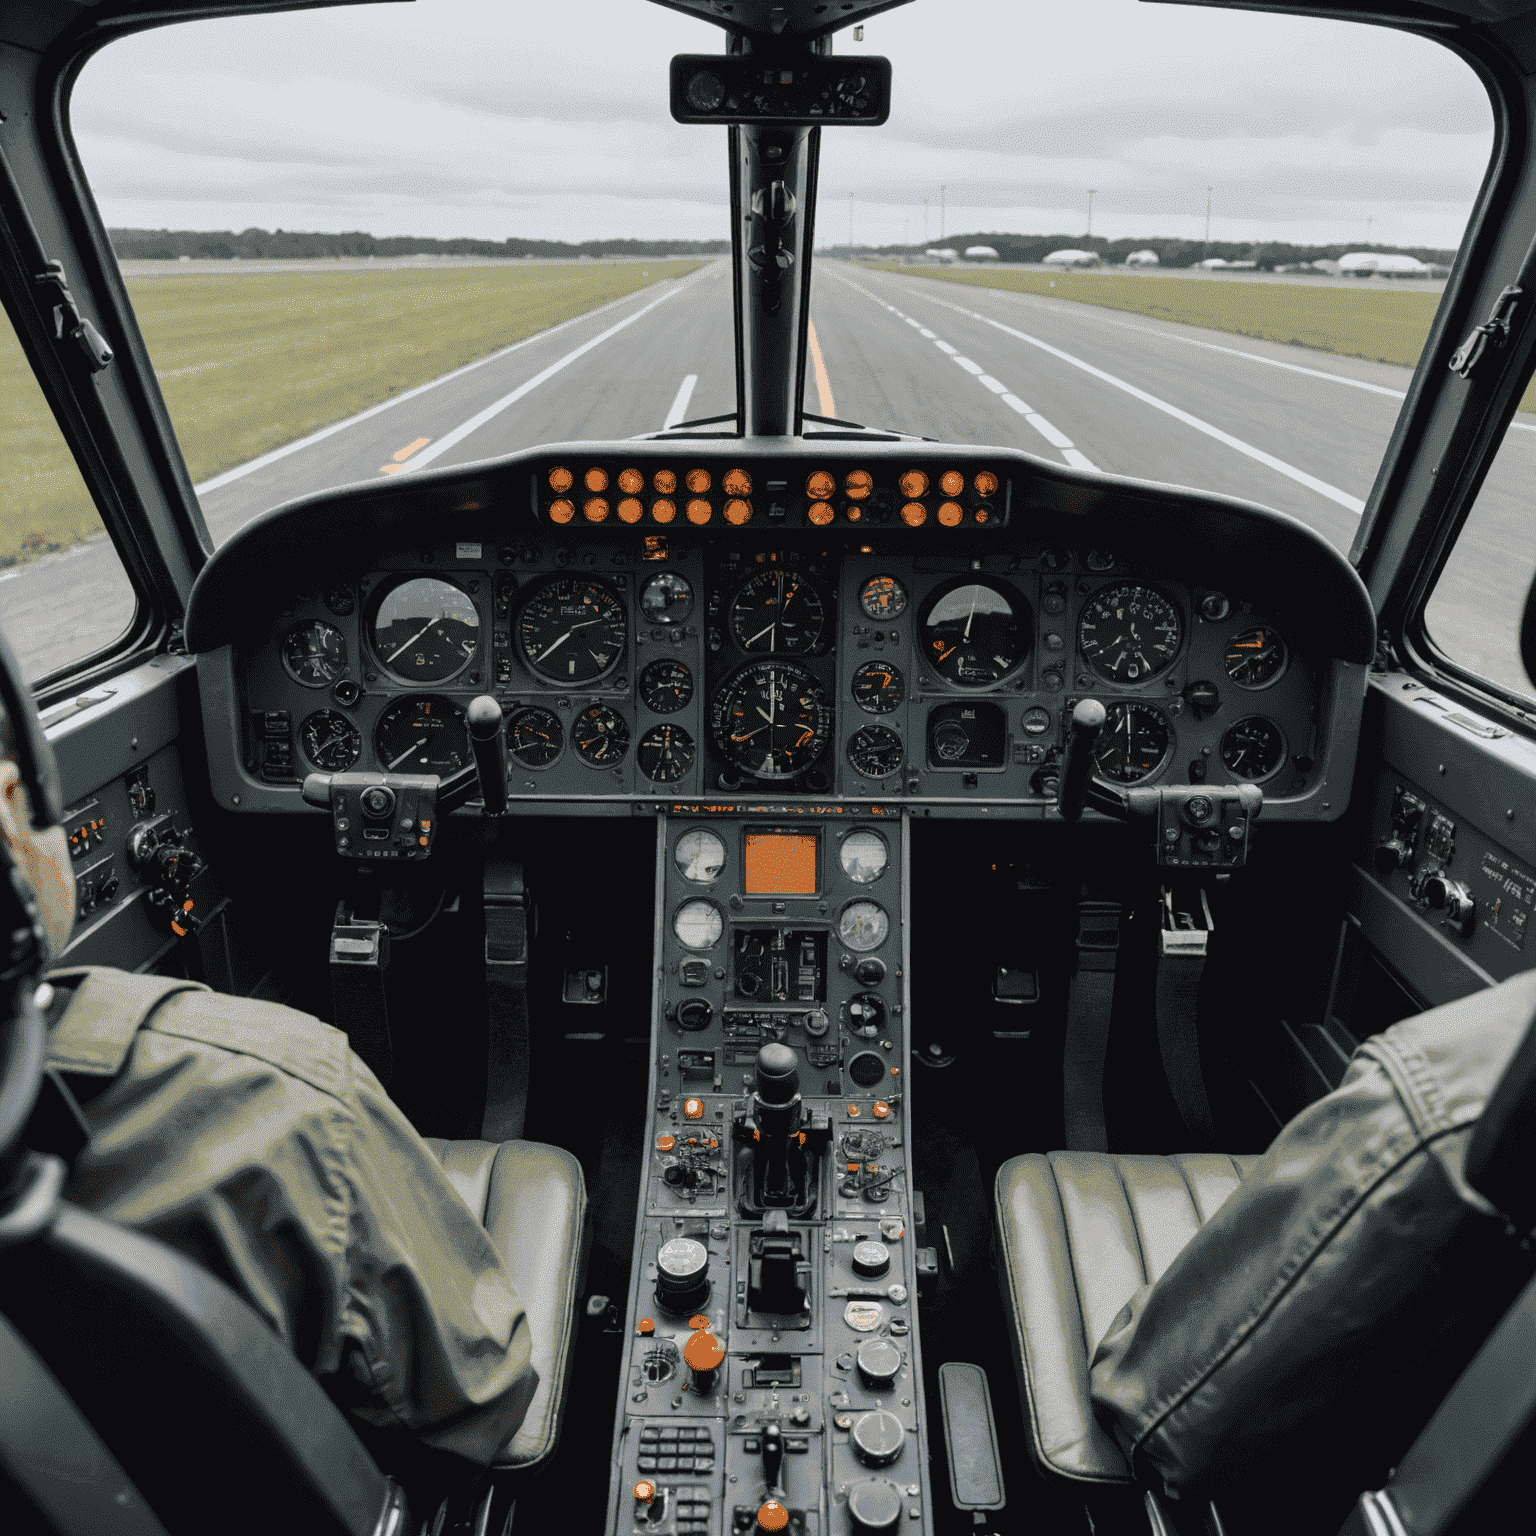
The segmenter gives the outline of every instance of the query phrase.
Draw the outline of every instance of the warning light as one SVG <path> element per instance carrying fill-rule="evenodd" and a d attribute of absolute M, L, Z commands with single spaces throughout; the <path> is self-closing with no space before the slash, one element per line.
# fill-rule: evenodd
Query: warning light
<path fill-rule="evenodd" d="M 849 499 L 860 500 L 867 498 L 873 490 L 873 476 L 868 470 L 854 470 L 849 472 L 845 479 L 844 488 Z"/>
<path fill-rule="evenodd" d="M 657 1146 L 659 1151 L 668 1152 L 674 1149 L 675 1143 L 675 1137 L 668 1133 L 663 1133 L 657 1136 Z"/>
<path fill-rule="evenodd" d="M 903 495 L 913 499 L 925 495 L 929 485 L 929 476 L 921 470 L 909 470 L 901 475 L 898 483 Z"/>
<path fill-rule="evenodd" d="M 653 489 L 661 495 L 670 496 L 677 491 L 677 477 L 674 471 L 667 469 L 655 471 L 652 481 Z"/>
<path fill-rule="evenodd" d="M 819 527 L 831 524 L 835 517 L 834 509 L 828 501 L 819 500 L 812 503 L 808 510 L 808 520 L 814 525 Z"/>
<path fill-rule="evenodd" d="M 924 525 L 928 516 L 927 508 L 920 502 L 912 501 L 903 505 L 900 512 L 901 519 L 909 527 L 917 528 Z"/>
<path fill-rule="evenodd" d="M 571 490 L 574 484 L 574 476 L 568 468 L 562 467 L 555 467 L 550 470 L 548 476 L 548 482 L 551 489 L 558 494 L 562 495 Z"/>
<path fill-rule="evenodd" d="M 684 1101 L 684 1116 L 688 1119 L 699 1119 L 703 1117 L 705 1107 L 703 1101 L 697 1098 L 689 1098 Z"/>
<path fill-rule="evenodd" d="M 636 495 L 644 488 L 644 477 L 638 469 L 633 467 L 628 467 L 621 471 L 618 477 L 618 488 L 627 495 Z"/>
<path fill-rule="evenodd" d="M 618 518 L 626 524 L 633 524 L 639 522 L 643 515 L 644 508 L 640 500 L 634 496 L 627 496 L 619 501 L 616 510 Z"/>
<path fill-rule="evenodd" d="M 836 488 L 835 478 L 828 472 L 821 469 L 810 474 L 807 480 L 807 493 L 813 500 L 826 501 L 832 496 Z"/>
<path fill-rule="evenodd" d="M 944 527 L 954 527 L 959 525 L 963 519 L 963 509 L 957 502 L 947 501 L 941 504 L 937 512 L 937 520 Z"/>
<path fill-rule="evenodd" d="M 740 496 L 732 497 L 725 502 L 723 512 L 726 521 L 734 526 L 742 526 L 752 518 L 753 509 L 750 501 Z"/>
<path fill-rule="evenodd" d="M 701 467 L 696 467 L 688 471 L 685 478 L 687 489 L 695 495 L 699 495 L 709 490 L 712 484 L 712 478 L 708 470 Z"/>
<path fill-rule="evenodd" d="M 940 479 L 940 488 L 945 496 L 952 497 L 960 495 L 964 488 L 965 482 L 963 474 L 957 470 L 951 469 L 943 473 Z"/>
<path fill-rule="evenodd" d="M 604 492 L 609 486 L 609 477 L 605 470 L 599 467 L 591 467 L 584 475 L 583 482 L 587 490 L 594 493 Z"/>
<path fill-rule="evenodd" d="M 747 472 L 738 468 L 733 468 L 726 473 L 722 481 L 722 488 L 729 497 L 746 497 L 752 494 L 752 480 Z"/>
<path fill-rule="evenodd" d="M 862 516 L 862 510 L 857 504 L 846 507 L 846 517 L 851 522 L 857 522 L 861 520 Z"/>
<path fill-rule="evenodd" d="M 978 524 L 984 524 L 990 521 L 992 515 L 991 509 L 985 506 L 981 506 L 976 509 L 973 515 L 974 521 Z"/>
<path fill-rule="evenodd" d="M 637 1503 L 648 1505 L 654 1501 L 656 1490 L 655 1485 L 648 1480 L 641 1480 L 634 1485 L 633 1494 Z"/>
<path fill-rule="evenodd" d="M 569 499 L 559 499 L 550 504 L 548 511 L 550 520 L 558 524 L 565 524 L 571 522 L 575 514 L 574 504 Z"/>
<path fill-rule="evenodd" d="M 610 511 L 610 504 L 606 498 L 599 496 L 595 496 L 588 499 L 583 506 L 583 516 L 590 523 L 602 523 L 608 518 Z"/>
<path fill-rule="evenodd" d="M 989 497 L 995 494 L 999 485 L 998 477 L 992 471 L 981 471 L 976 474 L 973 481 L 974 490 L 980 497 Z"/>
<path fill-rule="evenodd" d="M 713 508 L 708 500 L 697 497 L 688 501 L 686 508 L 686 515 L 689 522 L 697 526 L 705 525 L 711 520 Z"/>
<path fill-rule="evenodd" d="M 651 513 L 653 520 L 658 523 L 670 523 L 676 518 L 677 510 L 675 502 L 666 498 L 659 498 L 652 504 Z"/>

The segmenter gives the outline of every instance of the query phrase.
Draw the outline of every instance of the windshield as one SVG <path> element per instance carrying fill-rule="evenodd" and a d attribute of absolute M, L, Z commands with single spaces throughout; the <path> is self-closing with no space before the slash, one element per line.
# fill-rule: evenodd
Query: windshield
<path fill-rule="evenodd" d="M 1453 55 L 1422 39 L 1344 23 L 1107 0 L 1071 7 L 915 3 L 836 36 L 834 50 L 892 59 L 893 114 L 884 128 L 829 128 L 823 137 L 804 409 L 816 416 L 957 442 L 1011 445 L 1087 472 L 1139 476 L 1253 499 L 1298 515 L 1348 548 L 1489 155 L 1492 116 L 1475 76 Z M 726 128 L 674 124 L 667 109 L 667 63 L 675 52 L 720 52 L 720 29 L 638 0 L 513 9 L 487 0 L 422 0 L 168 26 L 113 44 L 87 65 L 74 94 L 72 122 L 215 541 L 271 505 L 339 485 L 481 459 L 544 442 L 621 438 L 726 417 L 696 430 L 733 432 L 738 408 Z"/>

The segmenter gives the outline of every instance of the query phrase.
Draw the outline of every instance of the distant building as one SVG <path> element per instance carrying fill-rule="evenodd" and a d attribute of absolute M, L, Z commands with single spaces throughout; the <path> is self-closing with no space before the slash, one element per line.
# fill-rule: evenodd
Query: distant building
<path fill-rule="evenodd" d="M 1050 253 L 1043 258 L 1044 264 L 1065 267 L 1077 267 L 1097 264 L 1100 259 L 1096 252 L 1076 249 L 1064 249 Z"/>
<path fill-rule="evenodd" d="M 999 254 L 997 250 L 989 246 L 981 245 L 974 245 L 965 249 L 964 256 L 966 260 L 999 260 Z"/>
<path fill-rule="evenodd" d="M 1124 265 L 1129 266 L 1156 266 L 1160 264 L 1160 260 L 1156 251 L 1149 249 L 1142 249 L 1128 254 L 1125 258 Z"/>
<path fill-rule="evenodd" d="M 1229 264 L 1224 258 L 1212 257 L 1201 261 L 1198 265 L 1203 270 L 1214 270 L 1226 268 Z"/>
<path fill-rule="evenodd" d="M 1424 262 L 1405 254 L 1358 252 L 1343 255 L 1338 262 L 1339 270 L 1346 275 L 1362 277 L 1378 276 L 1391 277 L 1428 277 L 1434 270 Z"/>
<path fill-rule="evenodd" d="M 930 258 L 944 262 L 951 262 L 959 259 L 959 253 L 952 248 L 928 248 L 924 254 Z"/>

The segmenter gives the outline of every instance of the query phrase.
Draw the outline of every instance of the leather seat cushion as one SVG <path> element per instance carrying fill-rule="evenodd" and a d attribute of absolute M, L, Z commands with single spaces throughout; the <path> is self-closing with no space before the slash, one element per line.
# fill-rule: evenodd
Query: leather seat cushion
<path fill-rule="evenodd" d="M 1043 1471 L 1087 1483 L 1129 1483 L 1131 1470 L 1113 1435 L 1096 1420 L 1090 1396 L 1090 1366 L 1096 1345 L 1137 1289 L 1158 1279 L 1189 1240 L 1233 1192 L 1258 1158 L 1208 1154 L 1133 1156 L 1090 1152 L 1058 1152 L 1017 1157 L 1000 1168 L 995 1186 L 1001 1283 L 1035 1460 Z"/>
<path fill-rule="evenodd" d="M 427 1144 L 442 1163 L 451 1183 L 484 1225 L 503 1258 L 528 1315 L 533 1363 L 540 1381 L 523 1424 L 497 1457 L 497 1466 L 533 1470 L 550 1458 L 557 1443 L 569 1380 L 576 1321 L 576 1304 L 584 1281 L 589 1235 L 589 1206 L 580 1163 L 572 1154 L 556 1147 L 525 1141 L 494 1142 L 429 1140 Z"/>

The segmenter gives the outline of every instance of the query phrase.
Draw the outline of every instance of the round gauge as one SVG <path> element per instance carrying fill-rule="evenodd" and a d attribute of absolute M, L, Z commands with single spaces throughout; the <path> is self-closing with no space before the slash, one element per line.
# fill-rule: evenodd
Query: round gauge
<path fill-rule="evenodd" d="M 721 912 L 712 902 L 695 898 L 685 903 L 675 914 L 673 925 L 675 935 L 685 947 L 695 950 L 706 950 L 713 947 L 722 936 L 724 924 Z"/>
<path fill-rule="evenodd" d="M 388 590 L 374 612 L 371 629 L 371 644 L 384 669 L 410 682 L 440 682 L 455 676 L 469 665 L 478 650 L 480 619 L 473 600 L 456 586 L 437 577 L 418 577 L 406 580 Z"/>
<path fill-rule="evenodd" d="M 685 663 L 670 659 L 661 659 L 649 663 L 640 674 L 638 683 L 640 699 L 653 713 L 670 714 L 682 709 L 691 701 L 694 689 L 692 673 Z"/>
<path fill-rule="evenodd" d="M 515 714 L 508 726 L 507 738 L 511 756 L 522 765 L 535 768 L 547 767 L 559 757 L 564 743 L 564 731 L 561 721 L 552 711 L 541 707 L 530 707 Z"/>
<path fill-rule="evenodd" d="M 517 642 L 524 661 L 536 675 L 557 683 L 586 683 L 603 676 L 622 661 L 627 637 L 625 606 L 609 583 L 593 577 L 561 576 L 539 587 L 523 606 L 516 628 Z"/>
<path fill-rule="evenodd" d="M 1033 619 L 1028 604 L 1015 589 L 999 582 L 965 580 L 941 588 L 927 603 L 922 620 L 924 650 L 930 665 L 951 685 L 968 688 L 986 687 L 1003 679 L 1021 667 L 1030 654 Z"/>
<path fill-rule="evenodd" d="M 1226 648 L 1224 659 L 1227 674 L 1240 688 L 1261 689 L 1277 681 L 1284 672 L 1288 658 L 1288 648 L 1279 631 L 1266 627 L 1254 627 L 1235 635 Z"/>
<path fill-rule="evenodd" d="M 726 858 L 726 850 L 723 842 L 715 833 L 702 829 L 692 829 L 679 838 L 674 850 L 674 860 L 683 877 L 695 883 L 711 883 L 722 872 Z"/>
<path fill-rule="evenodd" d="M 855 673 L 851 683 L 852 696 L 859 707 L 873 714 L 887 714 L 898 708 L 904 698 L 905 684 L 901 671 L 892 664 L 881 661 L 871 661 L 860 667 Z"/>
<path fill-rule="evenodd" d="M 657 783 L 674 783 L 681 779 L 693 763 L 695 752 L 694 739 L 680 726 L 671 722 L 652 726 L 642 737 L 636 749 L 638 768 L 646 778 Z"/>
<path fill-rule="evenodd" d="M 889 918 L 883 907 L 872 901 L 860 900 L 852 902 L 842 910 L 838 922 L 838 936 L 845 947 L 856 952 L 867 952 L 875 949 L 885 942 L 889 932 Z"/>
<path fill-rule="evenodd" d="M 1235 722 L 1223 735 L 1220 746 L 1221 761 L 1236 778 L 1255 782 L 1269 778 L 1280 769 L 1286 758 L 1286 742 L 1280 729 L 1273 721 L 1261 716 L 1251 716 Z"/>
<path fill-rule="evenodd" d="M 903 759 L 902 741 L 893 730 L 881 725 L 866 725 L 855 732 L 848 742 L 847 753 L 849 761 L 856 771 L 868 778 L 877 779 L 886 778 L 900 770 Z"/>
<path fill-rule="evenodd" d="M 320 621 L 308 621 L 292 628 L 285 634 L 281 646 L 281 658 L 285 669 L 293 679 L 304 687 L 321 688 L 331 685 L 343 675 L 347 664 L 347 649 L 344 636 L 337 628 Z"/>
<path fill-rule="evenodd" d="M 300 743 L 306 757 L 319 769 L 329 772 L 344 772 L 356 762 L 362 750 L 361 734 L 351 720 L 333 710 L 320 710 L 311 714 L 302 722 L 299 732 Z"/>
<path fill-rule="evenodd" d="M 869 884 L 879 878 L 889 863 L 889 846 L 878 833 L 868 830 L 858 830 L 846 837 L 839 846 L 839 859 L 844 872 L 854 883 Z"/>
<path fill-rule="evenodd" d="M 847 1027 L 851 1033 L 866 1039 L 872 1039 L 878 1036 L 886 1020 L 886 1010 L 882 999 L 876 993 L 859 993 L 850 998 L 846 1006 Z"/>
<path fill-rule="evenodd" d="M 877 620 L 892 620 L 898 617 L 905 611 L 907 604 L 907 594 L 901 582 L 894 577 L 881 575 L 871 578 L 861 588 L 859 599 L 863 611 L 870 617 Z"/>
<path fill-rule="evenodd" d="M 826 617 L 821 597 L 809 580 L 801 573 L 778 567 L 755 574 L 741 589 L 731 606 L 729 617 L 731 633 L 742 650 L 752 652 L 804 653 L 813 650 L 821 638 Z"/>
<path fill-rule="evenodd" d="M 462 710 L 446 699 L 428 695 L 403 698 L 387 706 L 375 727 L 374 742 L 377 759 L 386 772 L 441 774 L 457 772 L 469 759 L 469 740 Z"/>
<path fill-rule="evenodd" d="M 628 750 L 630 738 L 629 728 L 621 716 L 608 705 L 592 705 L 576 717 L 572 727 L 572 738 L 577 754 L 590 765 L 603 768 L 615 766 L 622 761 Z"/>
<path fill-rule="evenodd" d="M 1182 622 L 1177 607 L 1157 591 L 1141 585 L 1123 585 L 1099 590 L 1085 605 L 1079 623 L 1079 643 L 1083 656 L 1098 677 L 1120 684 L 1141 684 L 1169 669 L 1178 656 L 1182 641 Z"/>
<path fill-rule="evenodd" d="M 713 724 L 719 748 L 732 763 L 759 780 L 791 777 L 808 769 L 822 753 L 831 730 L 832 712 L 820 685 L 805 668 L 789 663 L 766 661 L 742 668 L 719 690 L 713 705 Z"/>
<path fill-rule="evenodd" d="M 665 571 L 655 575 L 645 584 L 640 597 L 640 606 L 644 618 L 652 624 L 675 625 L 684 623 L 692 613 L 694 602 L 693 588 L 686 578 L 675 572 Z"/>
<path fill-rule="evenodd" d="M 1106 722 L 1093 752 L 1098 773 L 1106 779 L 1119 783 L 1135 783 L 1150 777 L 1162 767 L 1172 752 L 1172 736 L 1166 716 L 1154 706 L 1138 702 L 1119 701 L 1109 705 Z"/>

